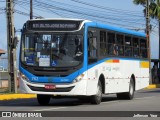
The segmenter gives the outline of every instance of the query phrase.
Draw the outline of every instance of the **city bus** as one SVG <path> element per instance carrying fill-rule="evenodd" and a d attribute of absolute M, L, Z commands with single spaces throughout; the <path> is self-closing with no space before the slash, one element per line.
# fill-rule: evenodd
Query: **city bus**
<path fill-rule="evenodd" d="M 36 19 L 32 20 L 28 20 L 23 26 L 20 47 L 19 67 L 20 73 L 20 91 L 23 93 L 37 94 L 37 100 L 40 105 L 45 105 L 49 104 L 51 98 L 62 97 L 67 97 L 84 98 L 88 100 L 93 104 L 100 104 L 102 99 L 102 95 L 109 94 L 116 94 L 118 99 L 126 99 L 130 100 L 133 99 L 135 91 L 146 87 L 149 85 L 149 67 L 148 52 L 149 50 L 146 38 L 146 34 L 113 26 L 91 21 L 78 19 Z"/>

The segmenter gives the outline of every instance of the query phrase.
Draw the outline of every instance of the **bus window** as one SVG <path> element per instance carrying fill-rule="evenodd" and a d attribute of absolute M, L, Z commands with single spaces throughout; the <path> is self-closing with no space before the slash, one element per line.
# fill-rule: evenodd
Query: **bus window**
<path fill-rule="evenodd" d="M 107 35 L 107 39 L 108 43 L 112 43 L 115 42 L 115 33 L 109 33 L 108 31 Z"/>
<path fill-rule="evenodd" d="M 117 55 L 117 49 L 115 48 L 118 48 L 115 43 L 115 33 L 107 33 L 108 49 L 108 54 L 111 55 Z"/>
<path fill-rule="evenodd" d="M 137 58 L 140 56 L 139 51 L 139 39 L 137 38 L 133 38 L 133 55 L 136 59 Z"/>
<path fill-rule="evenodd" d="M 22 38 L 26 40 L 24 42 L 23 40 L 22 46 L 23 46 L 21 59 L 27 63 L 25 64 L 28 64 L 33 65 L 35 62 L 34 63 L 35 59 L 35 50 L 34 37 L 30 35 L 26 35 Z"/>
<path fill-rule="evenodd" d="M 118 49 L 119 49 L 117 45 L 114 43 L 112 44 L 110 44 L 109 48 L 110 46 L 109 53 L 111 55 L 116 55 L 117 57 L 118 53 Z"/>
<path fill-rule="evenodd" d="M 147 41 L 144 39 L 140 39 L 140 57 L 143 58 L 147 58 L 147 51 L 148 53 L 147 48 Z"/>
<path fill-rule="evenodd" d="M 124 39 L 123 35 L 119 34 L 116 35 L 117 40 L 116 38 L 117 44 L 122 45 L 123 45 L 123 41 Z"/>
<path fill-rule="evenodd" d="M 107 52 L 106 39 L 106 32 L 102 31 L 100 31 L 100 56 L 106 56 Z"/>
<path fill-rule="evenodd" d="M 89 36 L 88 41 L 88 62 L 89 64 L 93 63 L 97 61 L 97 38 L 93 36 Z"/>
<path fill-rule="evenodd" d="M 140 39 L 140 47 L 143 48 L 147 48 L 147 41 L 144 39 Z"/>
<path fill-rule="evenodd" d="M 124 56 L 124 46 L 122 46 L 118 45 L 118 55 L 120 56 Z"/>
<path fill-rule="evenodd" d="M 131 37 L 129 36 L 125 36 L 125 46 L 131 46 L 132 45 L 131 42 Z"/>
<path fill-rule="evenodd" d="M 147 49 L 141 48 L 140 53 L 140 57 L 143 58 L 147 58 Z"/>
<path fill-rule="evenodd" d="M 139 56 L 139 48 L 133 48 L 133 53 L 135 58 L 138 58 Z"/>
<path fill-rule="evenodd" d="M 130 56 L 131 58 L 132 54 L 132 46 L 131 37 L 129 36 L 125 36 L 125 56 Z"/>
<path fill-rule="evenodd" d="M 125 56 L 130 56 L 131 58 L 132 54 L 132 48 L 130 47 L 125 47 Z"/>
<path fill-rule="evenodd" d="M 137 38 L 133 38 L 133 46 L 135 47 L 139 47 L 139 39 Z"/>
<path fill-rule="evenodd" d="M 123 56 L 124 54 L 124 36 L 121 34 L 117 34 L 116 37 L 116 41 L 118 48 L 118 54 L 119 56 Z"/>

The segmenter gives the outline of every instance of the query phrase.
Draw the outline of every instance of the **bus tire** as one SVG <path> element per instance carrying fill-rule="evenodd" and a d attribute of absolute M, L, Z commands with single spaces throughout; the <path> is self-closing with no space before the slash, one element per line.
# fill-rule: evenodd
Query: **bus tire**
<path fill-rule="evenodd" d="M 116 94 L 118 99 L 124 99 L 125 98 L 125 94 L 124 96 L 125 93 L 118 93 Z"/>
<path fill-rule="evenodd" d="M 43 105 L 48 105 L 50 101 L 51 96 L 49 95 L 45 95 L 37 94 L 37 100 L 40 105 L 45 106 Z"/>
<path fill-rule="evenodd" d="M 129 91 L 124 93 L 117 93 L 117 98 L 119 99 L 123 99 L 132 100 L 134 96 L 135 86 L 133 79 L 132 77 L 130 80 L 129 89 Z"/>
<path fill-rule="evenodd" d="M 82 102 L 90 102 L 90 98 L 88 96 L 86 97 L 79 97 L 78 100 Z"/>
<path fill-rule="evenodd" d="M 133 80 L 133 78 L 130 79 L 129 92 L 126 93 L 126 99 L 131 100 L 134 98 L 135 84 Z"/>
<path fill-rule="evenodd" d="M 102 99 L 102 85 L 100 81 L 99 80 L 97 88 L 97 92 L 96 95 L 91 96 L 91 103 L 94 104 L 100 104 Z"/>

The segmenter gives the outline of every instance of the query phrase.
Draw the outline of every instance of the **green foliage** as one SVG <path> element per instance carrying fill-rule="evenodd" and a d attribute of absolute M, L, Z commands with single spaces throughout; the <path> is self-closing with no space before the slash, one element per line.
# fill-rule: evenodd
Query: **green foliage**
<path fill-rule="evenodd" d="M 146 0 L 133 0 L 133 2 L 134 4 L 139 5 L 139 4 L 144 6 L 146 4 Z"/>
<path fill-rule="evenodd" d="M 153 14 L 156 16 L 154 17 L 160 20 L 160 0 L 156 0 L 155 7 L 154 5 L 155 8 L 153 10 Z"/>
<path fill-rule="evenodd" d="M 150 0 L 149 9 L 149 13 L 151 18 L 157 19 L 160 20 L 160 0 Z M 146 0 L 133 0 L 133 3 L 137 5 L 143 5 L 145 7 L 143 11 L 145 16 L 146 16 Z"/>

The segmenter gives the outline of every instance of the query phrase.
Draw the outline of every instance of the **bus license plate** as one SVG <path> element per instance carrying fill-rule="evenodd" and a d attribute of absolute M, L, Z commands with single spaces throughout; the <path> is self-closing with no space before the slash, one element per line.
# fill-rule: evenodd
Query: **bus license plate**
<path fill-rule="evenodd" d="M 54 85 L 45 85 L 45 89 L 56 89 L 56 86 Z"/>

